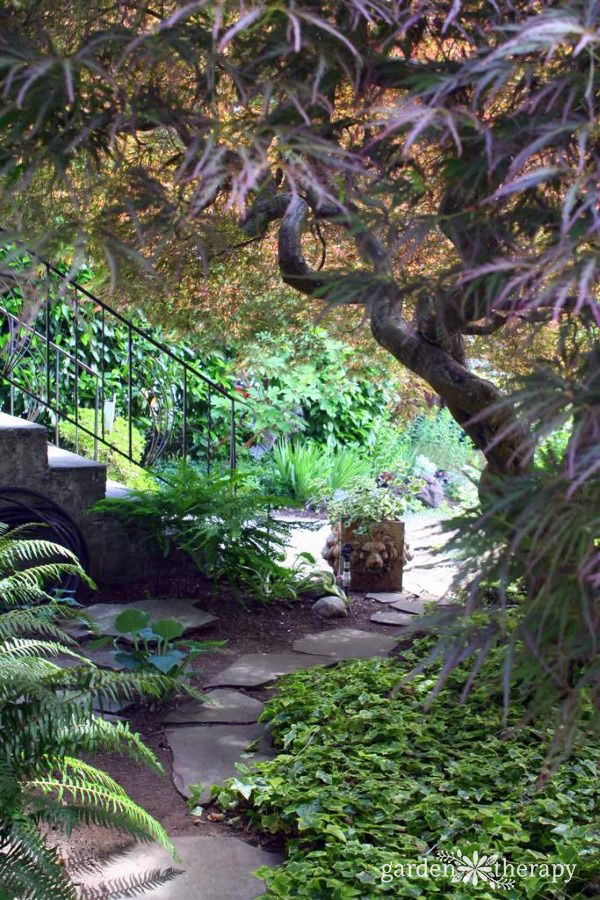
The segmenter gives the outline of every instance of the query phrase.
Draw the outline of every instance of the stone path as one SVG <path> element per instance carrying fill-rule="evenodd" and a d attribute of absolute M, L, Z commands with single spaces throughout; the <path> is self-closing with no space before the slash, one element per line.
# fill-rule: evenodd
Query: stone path
<path fill-rule="evenodd" d="M 394 609 L 384 609 L 375 613 L 370 617 L 370 621 L 376 624 L 381 624 L 393 626 L 405 626 L 413 623 L 414 617 L 410 614 L 398 611 Z"/>
<path fill-rule="evenodd" d="M 122 857 L 105 867 L 99 877 L 96 873 L 87 875 L 79 882 L 100 891 L 99 879 L 104 883 L 119 879 L 126 883 L 128 879 L 156 869 L 163 871 L 170 868 L 177 868 L 180 872 L 173 880 L 144 894 L 154 900 L 254 900 L 264 894 L 264 883 L 251 873 L 263 865 L 275 866 L 284 860 L 280 855 L 267 852 L 233 837 L 199 837 L 193 835 L 173 839 L 181 862 L 174 862 L 170 854 L 155 845 L 137 845 Z M 130 896 L 139 896 L 132 892 Z"/>
<path fill-rule="evenodd" d="M 185 634 L 191 631 L 207 628 L 218 620 L 216 616 L 199 609 L 194 604 L 194 600 L 177 598 L 160 598 L 134 602 L 132 607 L 148 613 L 151 621 L 167 618 L 176 619 L 185 625 Z M 97 626 L 101 634 L 115 636 L 119 634 L 115 626 L 115 621 L 118 615 L 123 612 L 126 607 L 120 604 L 98 603 L 86 607 L 85 611 Z M 79 637 L 89 636 L 90 630 L 84 623 L 70 623 L 65 626 L 65 631 Z"/>
<path fill-rule="evenodd" d="M 238 761 L 248 765 L 273 757 L 268 729 L 257 721 L 264 707 L 257 699 L 233 688 L 240 688 L 247 691 L 275 681 L 278 677 L 314 666 L 332 666 L 342 659 L 386 657 L 397 645 L 407 624 L 412 624 L 430 600 L 439 601 L 449 587 L 456 570 L 450 558 L 435 559 L 435 570 L 430 569 L 432 543 L 440 540 L 439 521 L 430 517 L 417 517 L 407 522 L 407 535 L 414 557 L 405 570 L 404 592 L 396 594 L 371 594 L 382 605 L 370 619 L 384 626 L 396 626 L 392 633 L 370 632 L 344 627 L 308 634 L 295 642 L 288 652 L 245 654 L 211 679 L 207 687 L 217 688 L 209 692 L 204 702 L 190 701 L 171 711 L 164 721 L 168 727 L 165 736 L 173 755 L 173 780 L 178 792 L 189 798 L 192 785 L 201 785 L 200 803 L 211 802 L 211 785 L 219 785 L 235 774 Z M 205 838 L 190 836 L 175 840 L 184 871 L 172 882 L 149 892 L 152 900 L 244 900 L 261 896 L 263 884 L 251 874 L 259 865 L 277 865 L 282 859 L 234 838 Z M 104 878 L 127 876 L 147 869 L 172 866 L 169 856 L 155 847 L 136 846 L 124 859 L 103 873 Z M 313 530 L 302 528 L 294 530 L 289 562 L 303 549 L 314 553 L 320 568 L 329 569 L 319 555 L 330 526 Z M 182 601 L 182 610 L 176 610 L 177 601 L 169 601 L 169 608 L 157 611 L 148 600 L 145 605 L 153 618 L 165 616 L 181 617 L 189 628 L 200 628 L 211 623 L 215 618 Z M 103 605 L 97 612 L 102 619 L 101 629 L 107 634 L 122 606 L 112 610 Z"/>
<path fill-rule="evenodd" d="M 211 798 L 211 785 L 221 785 L 229 778 L 236 775 L 236 763 L 242 761 L 248 764 L 260 762 L 272 758 L 273 754 L 269 733 L 264 726 L 257 724 L 245 725 L 201 725 L 169 729 L 165 736 L 173 755 L 173 780 L 176 788 L 186 798 L 190 796 L 194 785 L 202 785 L 202 790 L 199 796 L 200 803 L 205 803 Z M 244 758 L 249 746 L 256 744 L 256 751 Z"/>
<path fill-rule="evenodd" d="M 240 692 L 220 689 L 209 693 L 205 703 L 189 702 L 171 713 L 164 722 L 170 726 L 165 736 L 173 755 L 173 781 L 178 791 L 186 797 L 190 797 L 192 785 L 202 785 L 200 803 L 210 801 L 212 784 L 222 784 L 236 773 L 236 763 L 242 761 L 248 765 L 271 758 L 269 734 L 265 727 L 255 722 L 262 704 Z M 209 686 L 235 685 L 249 690 L 273 681 L 278 677 L 314 666 L 330 666 L 341 660 L 386 656 L 397 646 L 398 636 L 349 628 L 338 628 L 307 635 L 293 643 L 293 649 L 287 652 L 245 654 L 211 680 Z M 236 724 L 243 720 L 254 724 Z"/>
<path fill-rule="evenodd" d="M 247 688 L 257 687 L 273 681 L 279 676 L 292 673 L 315 665 L 332 665 L 332 660 L 328 657 L 316 657 L 309 661 L 293 652 L 281 652 L 277 653 L 256 653 L 243 655 L 231 665 L 208 682 L 209 687 L 222 685 L 248 687 Z"/>
<path fill-rule="evenodd" d="M 306 654 L 317 654 L 337 660 L 360 659 L 388 656 L 389 652 L 397 646 L 398 641 L 396 637 L 376 632 L 367 632 L 351 628 L 339 628 L 307 635 L 301 639 L 294 641 L 293 648 L 297 653 Z"/>
<path fill-rule="evenodd" d="M 168 724 L 249 724 L 256 723 L 264 708 L 264 704 L 252 697 L 237 691 L 226 689 L 219 689 L 205 693 L 205 702 L 193 700 L 188 701 L 172 711 L 163 721 Z"/>

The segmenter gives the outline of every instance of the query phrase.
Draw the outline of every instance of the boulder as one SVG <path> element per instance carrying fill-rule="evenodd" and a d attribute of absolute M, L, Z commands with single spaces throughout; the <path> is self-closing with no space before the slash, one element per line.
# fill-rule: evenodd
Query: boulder
<path fill-rule="evenodd" d="M 441 506 L 444 500 L 445 496 L 443 487 L 435 477 L 428 475 L 424 477 L 424 484 L 417 495 L 417 499 L 421 501 L 426 506 L 432 508 L 437 508 Z"/>
<path fill-rule="evenodd" d="M 340 597 L 333 595 L 329 595 L 319 599 L 312 607 L 313 611 L 323 618 L 328 619 L 348 616 L 348 611 L 346 603 Z"/>

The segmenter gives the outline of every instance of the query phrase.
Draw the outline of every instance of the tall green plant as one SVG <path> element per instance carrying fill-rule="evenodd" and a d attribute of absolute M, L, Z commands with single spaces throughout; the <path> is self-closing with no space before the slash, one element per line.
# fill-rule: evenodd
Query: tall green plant
<path fill-rule="evenodd" d="M 330 491 L 342 490 L 350 488 L 356 480 L 365 478 L 370 473 L 370 464 L 364 450 L 352 447 L 339 447 L 328 453 L 327 458 L 327 485 Z"/>
<path fill-rule="evenodd" d="M 452 471 L 460 470 L 465 466 L 474 462 L 476 455 L 473 444 L 454 420 L 446 408 L 445 408 L 433 414 L 423 414 L 417 417 L 407 430 L 407 435 L 414 457 L 422 455 L 428 458 L 439 468 Z"/>
<path fill-rule="evenodd" d="M 60 620 L 77 613 L 52 597 L 44 587 L 69 572 L 90 583 L 74 556 L 67 549 L 46 541 L 25 537 L 22 528 L 9 533 L 6 525 L 0 524 L 0 896 L 4 900 L 74 900 L 79 896 L 57 851 L 46 844 L 44 829 L 51 826 L 69 833 L 78 825 L 94 824 L 118 829 L 139 840 L 155 839 L 174 853 L 172 845 L 162 826 L 128 797 L 123 788 L 105 772 L 84 761 L 81 756 L 103 751 L 121 751 L 161 773 L 161 764 L 126 723 L 106 721 L 94 710 L 114 701 L 144 696 L 161 697 L 171 686 L 171 680 L 157 675 L 116 673 L 100 670 L 73 650 L 73 640 L 60 628 Z M 171 879 L 175 873 L 171 869 L 161 875 L 137 876 L 128 884 L 132 892 Z M 70 656 L 78 664 L 62 670 L 53 660 L 60 654 Z"/>
<path fill-rule="evenodd" d="M 293 575 L 282 566 L 289 530 L 288 526 L 270 515 L 271 508 L 282 502 L 278 498 L 266 496 L 257 489 L 248 487 L 243 477 L 227 475 L 204 475 L 193 467 L 182 464 L 169 471 L 169 482 L 158 485 L 156 490 L 135 490 L 126 498 L 110 498 L 97 504 L 97 510 L 117 517 L 128 527 L 136 527 L 147 540 L 160 548 L 166 556 L 174 546 L 189 555 L 200 570 L 217 581 L 223 579 L 241 593 L 249 593 L 265 603 L 278 597 L 261 586 L 283 579 L 293 580 Z"/>
<path fill-rule="evenodd" d="M 282 491 L 287 493 L 297 501 L 304 503 L 318 496 L 322 493 L 325 486 L 328 465 L 324 450 L 318 444 L 306 441 L 300 442 L 281 441 L 273 448 L 273 456 L 280 478 Z"/>

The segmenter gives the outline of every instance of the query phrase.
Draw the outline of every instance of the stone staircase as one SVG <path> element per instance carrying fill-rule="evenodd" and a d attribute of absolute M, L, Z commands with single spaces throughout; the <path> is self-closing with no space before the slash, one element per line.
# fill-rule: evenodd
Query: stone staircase
<path fill-rule="evenodd" d="M 112 583 L 131 579 L 133 574 L 146 572 L 147 563 L 117 522 L 106 517 L 99 517 L 88 512 L 96 502 L 107 497 L 127 496 L 128 490 L 124 485 L 108 480 L 105 465 L 53 445 L 48 440 L 48 432 L 44 426 L 0 412 L 0 491 L 4 488 L 19 489 L 36 492 L 61 507 L 71 518 L 80 530 L 88 547 L 90 562 L 90 573 L 95 580 Z"/>

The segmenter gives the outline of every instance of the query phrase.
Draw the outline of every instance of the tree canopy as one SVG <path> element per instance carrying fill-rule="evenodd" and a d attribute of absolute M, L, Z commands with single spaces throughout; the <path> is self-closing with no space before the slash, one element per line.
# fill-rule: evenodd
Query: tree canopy
<path fill-rule="evenodd" d="M 53 225 L 57 236 L 78 227 L 80 240 L 100 240 L 113 270 L 134 252 L 152 280 L 165 268 L 176 278 L 194 279 L 225 243 L 238 244 L 230 211 L 240 211 L 247 239 L 261 238 L 275 222 L 278 230 L 278 263 L 283 280 L 297 291 L 333 304 L 358 306 L 369 320 L 376 340 L 439 393 L 497 471 L 520 470 L 522 430 L 491 383 L 475 376 L 466 363 L 465 336 L 495 332 L 515 317 L 542 323 L 573 312 L 584 325 L 597 322 L 597 227 L 598 155 L 595 140 L 596 55 L 599 41 L 597 4 L 463 3 L 452 4 L 333 0 L 240 5 L 228 2 L 152 3 L 135 1 L 115 4 L 26 2 L 5 7 L 3 17 L 4 129 L 2 148 L 4 215 L 20 226 Z M 326 231 L 345 232 L 354 248 L 328 267 Z M 310 266 L 301 239 L 309 225 L 323 244 L 322 265 Z"/>
<path fill-rule="evenodd" d="M 526 569 L 530 594 L 560 614 L 550 638 L 539 636 L 539 605 L 530 609 L 520 632 L 533 655 L 554 646 L 545 682 L 556 696 L 574 695 L 600 680 L 596 655 L 600 554 L 593 526 L 600 468 L 600 368 L 598 280 L 600 169 L 597 102 L 600 5 L 594 0 L 540 1 L 518 0 L 414 0 L 282 0 L 263 3 L 193 2 L 22 0 L 5 5 L 0 15 L 3 89 L 0 202 L 7 235 L 18 233 L 49 248 L 67 240 L 102 249 L 114 279 L 156 288 L 199 284 L 215 259 L 235 247 L 271 249 L 284 283 L 324 308 L 350 309 L 370 325 L 375 342 L 430 385 L 487 457 L 490 476 L 513 474 L 520 486 L 510 497 L 510 551 Z M 508 398 L 469 364 L 476 341 L 518 326 L 554 330 L 556 353 L 553 368 L 532 375 L 520 394 Z M 571 440 L 543 493 L 528 474 L 538 438 L 567 422 L 573 422 Z M 569 584 L 566 596 L 551 586 L 553 576 Z M 578 635 L 563 653 L 566 632 Z M 560 558 L 570 575 L 556 571 Z"/>

